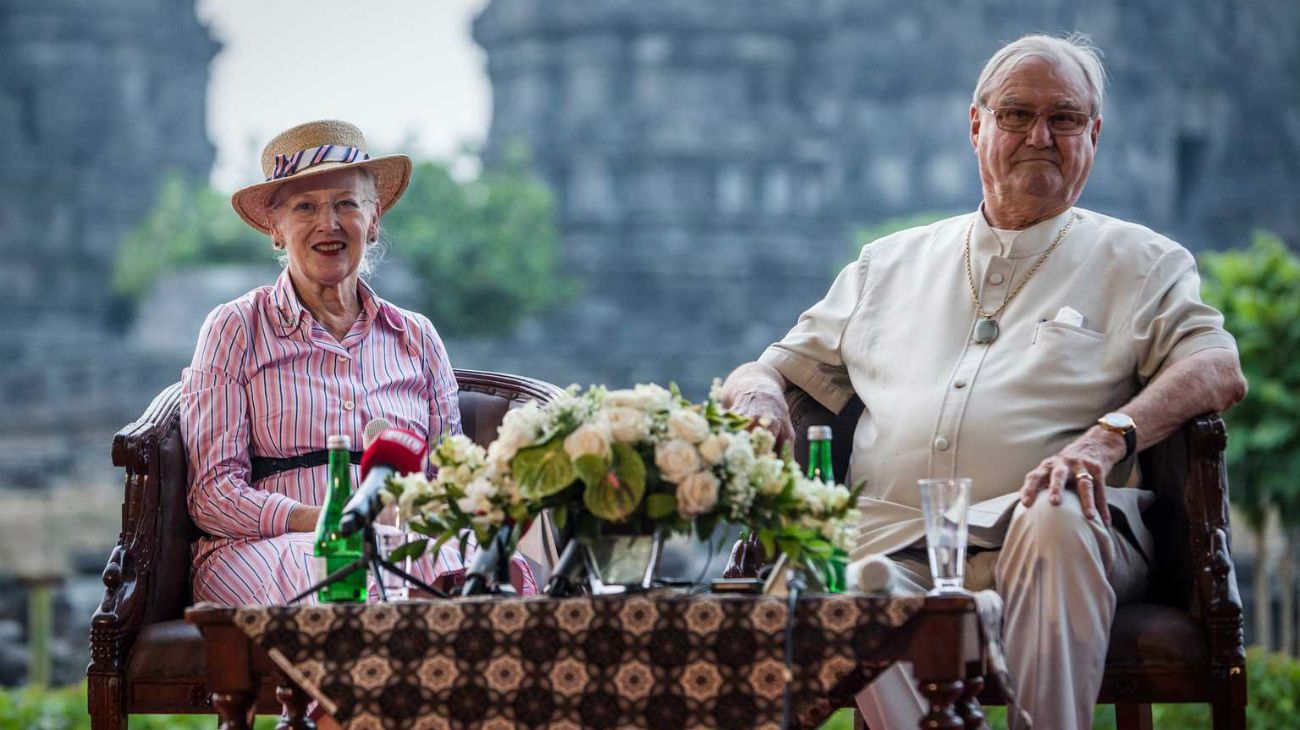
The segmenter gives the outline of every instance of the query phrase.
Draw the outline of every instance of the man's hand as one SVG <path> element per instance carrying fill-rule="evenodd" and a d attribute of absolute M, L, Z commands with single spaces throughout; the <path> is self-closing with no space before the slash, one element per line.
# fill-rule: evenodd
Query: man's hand
<path fill-rule="evenodd" d="M 794 437 L 792 421 L 784 396 L 786 382 L 783 376 L 773 368 L 762 363 L 754 362 L 739 367 L 729 375 L 722 388 L 721 405 L 753 419 L 755 424 L 766 428 L 774 434 L 778 451 L 785 442 L 793 443 Z"/>
<path fill-rule="evenodd" d="M 1085 517 L 1090 519 L 1099 511 L 1103 523 L 1110 526 L 1111 520 L 1106 501 L 1105 480 L 1110 470 L 1122 459 L 1125 452 L 1124 436 L 1114 432 L 1094 426 L 1055 455 L 1044 460 L 1026 476 L 1020 492 L 1021 503 L 1026 506 L 1032 505 L 1040 492 L 1046 488 L 1051 505 L 1060 505 L 1062 491 L 1068 486 L 1074 487 L 1078 493 Z"/>

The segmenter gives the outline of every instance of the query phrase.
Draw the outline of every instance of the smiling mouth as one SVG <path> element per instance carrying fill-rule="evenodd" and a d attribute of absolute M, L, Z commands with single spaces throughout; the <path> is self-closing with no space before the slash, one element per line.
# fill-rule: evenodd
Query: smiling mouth
<path fill-rule="evenodd" d="M 312 246 L 315 251 L 328 254 L 340 252 L 347 247 L 347 243 L 336 241 L 332 241 L 330 242 L 319 243 Z"/>

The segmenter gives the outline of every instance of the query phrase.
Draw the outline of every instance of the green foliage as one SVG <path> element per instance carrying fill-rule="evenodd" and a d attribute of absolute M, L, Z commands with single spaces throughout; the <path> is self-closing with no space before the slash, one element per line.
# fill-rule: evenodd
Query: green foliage
<path fill-rule="evenodd" d="M 83 683 L 62 688 L 40 689 L 29 687 L 0 689 L 0 728 L 21 728 L 25 730 L 90 730 L 90 719 L 87 709 L 87 685 Z M 211 730 L 216 724 L 215 715 L 136 715 L 129 718 L 130 730 Z M 255 730 L 273 730 L 279 718 L 259 716 L 254 726 Z"/>
<path fill-rule="evenodd" d="M 855 230 L 849 255 L 854 259 L 858 257 L 862 247 L 875 241 L 906 229 L 928 225 L 952 216 L 953 212 L 925 211 L 902 216 L 886 219 L 867 226 L 860 227 Z"/>
<path fill-rule="evenodd" d="M 127 235 L 117 252 L 113 275 L 113 289 L 117 294 L 134 301 L 139 301 L 163 271 L 218 263 L 269 263 L 274 261 L 274 251 L 268 238 L 248 226 L 232 211 L 229 197 L 173 171 L 164 176 L 153 208 Z"/>
<path fill-rule="evenodd" d="M 553 217 L 553 202 L 546 187 L 527 173 L 525 157 L 514 153 L 501 167 L 488 170 L 469 182 L 456 181 L 445 163 L 416 162 L 411 183 L 400 202 L 382 216 L 384 237 L 391 245 L 395 266 L 406 267 L 418 283 L 420 299 L 410 304 L 430 317 L 444 335 L 489 335 L 506 333 L 523 317 L 544 311 L 572 298 L 576 287 L 560 274 L 561 243 Z M 231 208 L 228 196 L 174 173 L 165 177 L 152 210 L 128 234 L 116 254 L 112 288 L 125 301 L 138 303 L 164 271 L 213 264 L 271 263 L 276 256 L 268 238 L 245 224 Z"/>
<path fill-rule="evenodd" d="M 1300 730 L 1300 661 L 1256 648 L 1247 649 L 1247 730 Z M 1209 704 L 1163 704 L 1153 706 L 1153 725 L 1158 730 L 1210 730 L 1212 724 Z M 1115 727 L 1115 712 L 1113 706 L 1098 706 L 1094 714 L 1093 727 L 1099 730 Z M 1005 707 L 988 707 L 983 709 L 993 730 L 1003 730 L 1007 728 Z"/>
<path fill-rule="evenodd" d="M 429 162 L 416 164 L 411 184 L 400 203 L 383 216 L 383 226 L 394 253 L 419 281 L 423 297 L 418 307 L 434 321 L 444 335 L 489 335 L 506 333 L 523 317 L 544 311 L 571 299 L 576 289 L 560 272 L 561 245 L 554 219 L 552 198 L 547 188 L 526 173 L 523 157 L 515 154 L 499 168 L 485 170 L 475 181 L 457 182 L 446 165 Z"/>
<path fill-rule="evenodd" d="M 1235 335 L 1250 390 L 1246 399 L 1224 415 L 1229 431 L 1227 454 L 1232 475 L 1233 497 L 1256 529 L 1261 527 L 1269 505 L 1277 506 L 1286 524 L 1300 524 L 1300 484 L 1294 476 L 1300 473 L 1300 260 L 1275 236 L 1258 231 L 1249 249 L 1202 254 L 1200 265 L 1204 275 L 1203 300 L 1223 312 L 1227 329 Z"/>

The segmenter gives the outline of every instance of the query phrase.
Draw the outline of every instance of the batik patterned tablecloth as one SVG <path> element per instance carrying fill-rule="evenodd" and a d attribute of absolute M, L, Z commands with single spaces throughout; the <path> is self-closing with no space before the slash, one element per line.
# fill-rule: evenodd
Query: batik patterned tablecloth
<path fill-rule="evenodd" d="M 787 678 L 784 648 L 787 608 L 785 599 L 745 596 L 689 595 L 663 592 L 628 597 L 495 599 L 483 598 L 389 604 L 303 607 L 251 607 L 238 610 L 234 620 L 287 675 L 349 728 L 506 728 L 534 726 L 557 728 L 641 727 L 670 729 L 779 727 Z M 861 661 L 922 608 L 923 597 L 807 596 L 799 599 L 795 635 L 794 712 L 819 717 L 832 709 L 832 697 L 845 702 L 876 670 Z"/>

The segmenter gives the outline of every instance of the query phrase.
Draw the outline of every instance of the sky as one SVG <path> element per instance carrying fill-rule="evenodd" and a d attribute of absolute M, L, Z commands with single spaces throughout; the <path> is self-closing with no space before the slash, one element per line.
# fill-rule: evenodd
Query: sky
<path fill-rule="evenodd" d="M 374 153 L 401 151 L 416 157 L 450 159 L 464 144 L 480 145 L 487 133 L 491 109 L 484 54 L 470 37 L 470 22 L 487 0 L 197 0 L 197 15 L 223 47 L 211 64 L 207 114 L 208 133 L 217 150 L 211 183 L 226 192 L 262 178 L 258 162 L 262 146 L 275 134 L 301 122 L 325 118 L 341 118 L 359 125 Z"/>

